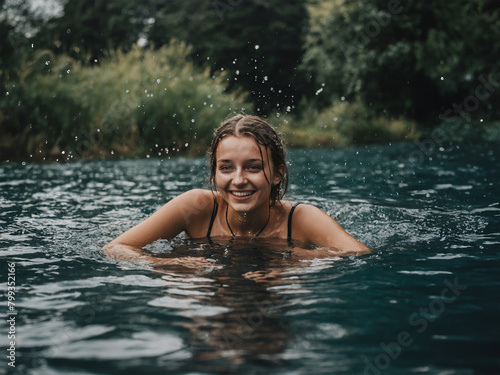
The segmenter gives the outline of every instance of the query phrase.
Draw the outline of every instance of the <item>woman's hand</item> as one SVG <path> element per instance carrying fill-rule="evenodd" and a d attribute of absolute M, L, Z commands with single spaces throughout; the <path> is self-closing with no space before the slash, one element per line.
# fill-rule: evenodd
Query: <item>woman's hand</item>
<path fill-rule="evenodd" d="M 134 262 L 139 263 L 137 262 L 150 263 L 153 267 L 174 266 L 182 266 L 191 268 L 214 267 L 214 262 L 209 260 L 204 257 L 180 257 L 170 258 L 153 256 L 153 254 L 149 251 L 131 246 L 117 243 L 112 243 L 103 247 L 103 249 L 109 257 L 119 260 Z"/>
<path fill-rule="evenodd" d="M 215 262 L 211 261 L 204 257 L 195 257 L 187 256 L 189 257 L 165 258 L 154 258 L 155 267 L 168 266 L 172 266 L 172 265 L 198 269 L 199 268 L 207 267 L 211 267 L 215 266 Z"/>

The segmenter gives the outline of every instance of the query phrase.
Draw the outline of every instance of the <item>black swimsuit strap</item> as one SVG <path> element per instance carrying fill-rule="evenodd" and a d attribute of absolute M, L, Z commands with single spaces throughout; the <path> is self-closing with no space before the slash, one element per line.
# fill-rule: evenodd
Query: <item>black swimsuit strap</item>
<path fill-rule="evenodd" d="M 216 217 L 218 209 L 218 204 L 216 199 L 214 196 L 214 206 L 212 212 L 208 229 L 206 237 L 209 238 L 210 238 L 212 227 Z"/>
<path fill-rule="evenodd" d="M 288 229 L 287 240 L 289 244 L 292 242 L 292 217 L 295 209 L 300 203 L 301 202 L 297 202 L 291 209 L 288 219 Z"/>

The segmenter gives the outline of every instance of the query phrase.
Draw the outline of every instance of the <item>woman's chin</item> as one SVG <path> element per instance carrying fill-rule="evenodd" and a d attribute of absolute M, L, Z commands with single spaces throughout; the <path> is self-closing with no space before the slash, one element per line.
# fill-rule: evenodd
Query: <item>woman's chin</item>
<path fill-rule="evenodd" d="M 239 202 L 230 202 L 229 205 L 231 207 L 232 211 L 242 214 L 250 212 L 254 208 L 253 205 Z"/>

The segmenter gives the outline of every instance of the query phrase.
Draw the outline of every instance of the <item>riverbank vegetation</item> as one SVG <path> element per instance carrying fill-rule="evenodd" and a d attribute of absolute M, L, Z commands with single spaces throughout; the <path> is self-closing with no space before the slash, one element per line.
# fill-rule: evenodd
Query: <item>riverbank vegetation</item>
<path fill-rule="evenodd" d="M 307 0 L 264 2 L 260 0 L 201 2 L 174 0 L 168 2 L 117 0 L 97 1 L 90 4 L 82 0 L 53 1 L 60 9 L 48 15 L 25 2 L 5 0 L 0 3 L 0 29 L 6 37 L 0 43 L 0 82 L 4 90 L 0 98 L 0 160 L 61 160 L 117 156 L 171 155 L 181 153 L 204 154 L 215 126 L 233 112 L 254 113 L 265 117 L 282 132 L 291 147 L 330 147 L 379 142 L 412 141 L 438 134 L 445 142 L 456 139 L 499 140 L 500 126 L 500 70 L 497 60 L 500 50 L 500 7 L 495 1 L 483 0 L 434 1 L 430 2 Z"/>
<path fill-rule="evenodd" d="M 225 93 L 225 73 L 213 77 L 208 70 L 194 67 L 188 60 L 189 48 L 183 43 L 174 42 L 157 50 L 135 47 L 126 53 L 118 52 L 110 54 L 100 64 L 86 65 L 66 55 L 57 56 L 47 51 L 39 51 L 29 63 L 24 67 L 18 81 L 8 87 L 8 99 L 3 102 L 9 110 L 4 112 L 4 121 L 13 127 L 1 139 L 2 148 L 15 158 L 22 157 L 27 151 L 32 158 L 45 160 L 116 156 L 126 156 L 177 153 L 189 149 L 192 153 L 203 151 L 211 139 L 215 119 L 224 119 L 230 111 L 240 112 L 250 109 L 251 105 L 240 92 Z M 19 149 L 19 145 L 25 145 L 26 149 Z"/>

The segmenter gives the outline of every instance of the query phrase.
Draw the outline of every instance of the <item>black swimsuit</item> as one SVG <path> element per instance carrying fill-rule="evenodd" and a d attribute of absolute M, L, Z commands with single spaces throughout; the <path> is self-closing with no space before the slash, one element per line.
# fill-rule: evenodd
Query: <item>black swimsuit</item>
<path fill-rule="evenodd" d="M 292 216 L 296 207 L 301 203 L 299 202 L 292 207 L 288 217 L 287 235 L 287 239 L 288 243 L 292 243 Z M 214 199 L 214 205 L 206 237 L 210 239 L 211 232 L 218 210 L 218 204 L 215 198 Z"/>

